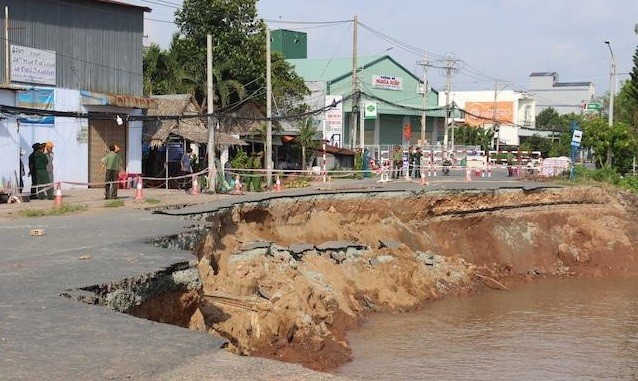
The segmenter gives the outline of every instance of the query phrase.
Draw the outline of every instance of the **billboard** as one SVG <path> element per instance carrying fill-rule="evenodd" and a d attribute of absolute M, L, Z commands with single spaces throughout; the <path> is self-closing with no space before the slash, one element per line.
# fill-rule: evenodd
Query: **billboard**
<path fill-rule="evenodd" d="M 465 109 L 466 113 L 465 118 L 465 123 L 472 126 L 478 126 L 486 124 L 494 124 L 494 118 L 498 124 L 514 124 L 514 102 L 508 102 L 465 102 Z"/>

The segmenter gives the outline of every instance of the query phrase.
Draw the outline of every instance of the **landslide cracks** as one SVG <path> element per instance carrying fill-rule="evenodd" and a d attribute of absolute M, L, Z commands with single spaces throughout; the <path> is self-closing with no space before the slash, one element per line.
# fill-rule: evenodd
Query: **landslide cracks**
<path fill-rule="evenodd" d="M 566 188 L 531 192 L 518 191 L 427 193 L 368 193 L 314 196 L 248 203 L 207 215 L 207 223 L 212 227 L 197 248 L 198 268 L 202 283 L 199 306 L 189 322 L 191 328 L 219 335 L 227 339 L 229 350 L 238 354 L 260 356 L 298 363 L 316 370 L 331 369 L 351 359 L 351 351 L 344 332 L 360 323 L 368 311 L 407 311 L 444 296 L 467 294 L 490 287 L 504 289 L 511 283 L 540 276 L 629 274 L 636 272 L 636 229 L 631 222 L 635 216 L 627 197 L 596 188 Z M 338 241 L 343 245 L 320 251 L 325 243 Z M 360 244 L 361 250 L 348 247 L 347 242 Z M 300 245 L 308 249 L 297 254 Z"/>
<path fill-rule="evenodd" d="M 94 292 L 101 297 L 96 302 L 138 316 L 178 325 L 226 338 L 230 352 L 298 363 L 315 370 L 333 369 L 353 358 L 345 332 L 361 323 L 367 314 L 378 311 L 399 312 L 421 308 L 429 302 L 449 295 L 464 295 L 490 288 L 505 290 L 515 283 L 550 276 L 606 276 L 638 273 L 637 253 L 638 229 L 634 223 L 637 210 L 636 196 L 593 187 L 530 190 L 354 193 L 317 195 L 239 204 L 201 216 L 203 220 L 187 232 L 156 240 L 156 244 L 164 247 L 192 250 L 198 259 L 182 266 L 176 274 L 170 271 L 152 275 L 153 286 L 142 279 L 98 287 Z"/>

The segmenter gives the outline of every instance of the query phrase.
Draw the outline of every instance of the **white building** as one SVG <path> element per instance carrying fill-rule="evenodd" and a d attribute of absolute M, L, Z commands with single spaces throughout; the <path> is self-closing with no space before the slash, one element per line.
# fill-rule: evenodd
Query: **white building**
<path fill-rule="evenodd" d="M 590 82 L 559 82 L 559 78 L 557 72 L 536 72 L 529 75 L 529 92 L 533 93 L 536 100 L 536 114 L 537 114 L 550 107 L 554 109 L 560 114 L 581 113 L 585 104 L 593 100 L 595 93 L 594 83 Z"/>
<path fill-rule="evenodd" d="M 501 145 L 519 145 L 518 132 L 521 128 L 531 129 L 535 128 L 535 100 L 532 94 L 510 90 L 502 90 L 500 91 L 458 91 L 450 92 L 450 101 L 454 102 L 455 108 L 462 110 L 462 117 L 455 119 L 455 123 L 464 123 L 471 126 L 487 128 L 492 128 L 498 125 L 498 137 Z M 439 106 L 445 106 L 445 96 L 440 96 L 439 101 Z"/>

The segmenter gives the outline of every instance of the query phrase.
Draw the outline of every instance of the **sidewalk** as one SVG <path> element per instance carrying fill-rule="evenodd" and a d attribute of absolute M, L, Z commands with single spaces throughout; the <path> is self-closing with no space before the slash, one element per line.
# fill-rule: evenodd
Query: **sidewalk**
<path fill-rule="evenodd" d="M 89 189 L 72 189 L 62 190 L 62 203 L 77 206 L 86 206 L 86 211 L 80 213 L 96 213 L 114 211 L 124 208 L 129 209 L 160 209 L 204 204 L 227 199 L 241 199 L 241 196 L 224 193 L 214 194 L 205 190 L 198 194 L 194 195 L 185 190 L 158 188 L 146 188 L 142 190 L 143 200 L 135 200 L 137 189 L 118 189 L 118 200 L 104 200 L 104 188 L 91 188 Z M 279 193 L 272 190 L 266 190 L 262 192 L 244 192 L 243 197 L 267 196 L 269 194 L 285 195 L 287 193 L 296 195 L 300 191 L 332 190 L 358 188 L 367 188 L 376 186 L 376 181 L 372 179 L 357 180 L 343 179 L 324 183 L 320 181 L 313 182 L 307 187 L 302 188 L 284 189 Z M 8 219 L 21 218 L 21 213 L 34 210 L 44 210 L 54 208 L 54 200 L 28 200 L 22 203 L 0 204 L 0 221 Z M 121 201 L 124 205 L 117 205 L 115 201 Z"/>

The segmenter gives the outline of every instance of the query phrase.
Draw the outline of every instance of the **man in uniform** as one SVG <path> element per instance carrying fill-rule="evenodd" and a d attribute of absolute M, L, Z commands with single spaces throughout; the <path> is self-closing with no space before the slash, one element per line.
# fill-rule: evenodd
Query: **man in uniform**
<path fill-rule="evenodd" d="M 114 144 L 109 146 L 109 153 L 102 158 L 102 169 L 105 170 L 105 199 L 117 199 L 118 173 L 120 166 L 120 158 L 118 154 L 120 147 Z"/>

